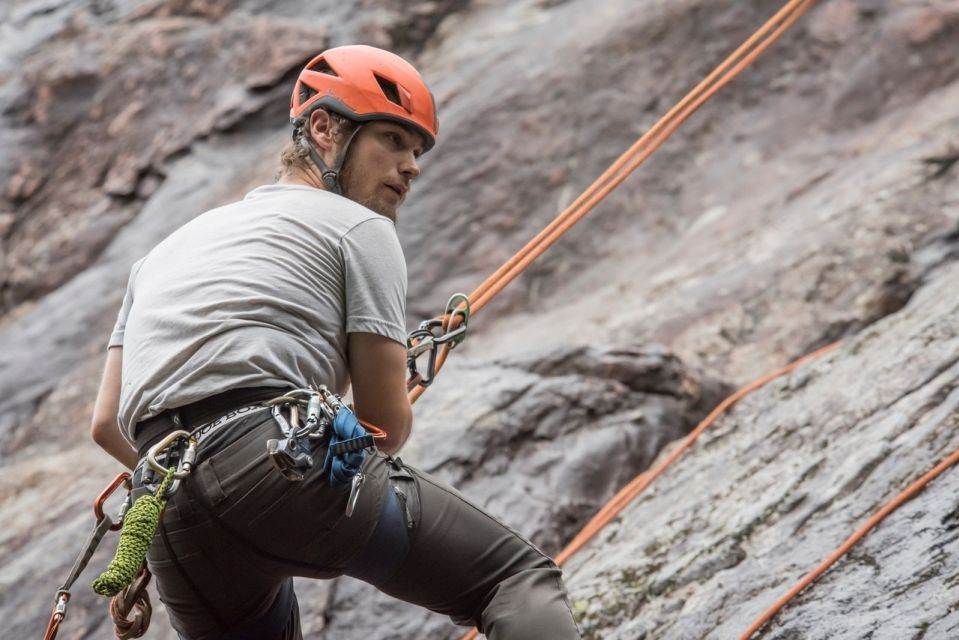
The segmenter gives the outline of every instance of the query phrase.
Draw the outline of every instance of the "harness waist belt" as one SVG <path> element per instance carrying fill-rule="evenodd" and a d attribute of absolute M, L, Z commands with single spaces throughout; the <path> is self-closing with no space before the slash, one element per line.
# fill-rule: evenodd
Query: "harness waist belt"
<path fill-rule="evenodd" d="M 251 387 L 232 390 L 208 397 L 188 405 L 167 410 L 157 415 L 141 421 L 137 425 L 135 431 L 135 439 L 139 455 L 142 458 L 151 446 L 173 430 L 184 429 L 189 431 L 223 416 L 234 409 L 254 404 L 277 397 L 283 394 L 288 389 L 276 387 Z"/>

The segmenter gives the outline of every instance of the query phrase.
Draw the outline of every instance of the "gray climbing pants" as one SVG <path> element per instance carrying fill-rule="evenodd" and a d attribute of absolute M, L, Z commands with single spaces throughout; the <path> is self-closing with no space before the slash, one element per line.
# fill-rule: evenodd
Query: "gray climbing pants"
<path fill-rule="evenodd" d="M 174 628 L 185 640 L 297 640 L 302 638 L 292 576 L 325 579 L 348 575 L 364 580 L 389 595 L 449 616 L 456 624 L 477 626 L 490 640 L 561 640 L 580 637 L 569 607 L 560 569 L 527 540 L 477 507 L 444 482 L 382 454 L 368 455 L 362 470 L 367 476 L 351 518 L 345 515 L 347 495 L 331 489 L 321 469 L 326 452 L 321 444 L 313 452 L 316 463 L 302 482 L 287 481 L 272 466 L 266 455 L 265 441 L 281 434 L 268 410 L 258 410 L 238 418 L 201 441 L 197 466 L 169 501 L 147 559 Z M 158 424 L 136 441 L 142 452 L 155 440 Z"/>

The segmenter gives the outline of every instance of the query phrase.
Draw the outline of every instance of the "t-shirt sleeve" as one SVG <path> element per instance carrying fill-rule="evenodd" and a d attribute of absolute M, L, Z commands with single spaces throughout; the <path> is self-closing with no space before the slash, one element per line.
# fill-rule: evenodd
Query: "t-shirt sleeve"
<path fill-rule="evenodd" d="M 346 333 L 374 333 L 406 345 L 405 312 L 407 285 L 406 263 L 393 223 L 385 218 L 368 219 L 353 227 L 341 240 L 340 247 L 345 275 Z"/>
<path fill-rule="evenodd" d="M 125 328 L 133 301 L 134 283 L 138 272 L 143 260 L 140 260 L 133 265 L 131 269 L 126 290 L 121 308 L 119 312 L 118 317 L 108 343 L 108 348 L 123 345 Z"/>

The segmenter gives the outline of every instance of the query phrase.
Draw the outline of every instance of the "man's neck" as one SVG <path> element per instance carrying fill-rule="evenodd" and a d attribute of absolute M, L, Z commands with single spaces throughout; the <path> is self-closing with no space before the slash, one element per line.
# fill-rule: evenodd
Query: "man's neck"
<path fill-rule="evenodd" d="M 276 182 L 277 184 L 298 185 L 308 186 L 323 190 L 327 190 L 320 173 L 317 169 L 313 168 L 302 169 L 297 167 L 287 172 L 282 174 Z"/>

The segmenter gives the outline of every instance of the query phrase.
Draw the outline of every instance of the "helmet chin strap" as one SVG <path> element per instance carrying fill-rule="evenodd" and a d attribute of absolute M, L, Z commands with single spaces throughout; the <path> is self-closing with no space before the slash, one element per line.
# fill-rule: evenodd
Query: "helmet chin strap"
<path fill-rule="evenodd" d="M 322 181 L 328 190 L 339 195 L 343 195 L 342 185 L 340 179 L 340 174 L 347 157 L 350 146 L 356 135 L 362 126 L 358 124 L 343 145 L 338 155 L 332 168 L 325 163 L 313 144 L 307 137 L 303 136 L 303 142 L 307 147 L 311 158 L 314 163 L 321 172 Z"/>

